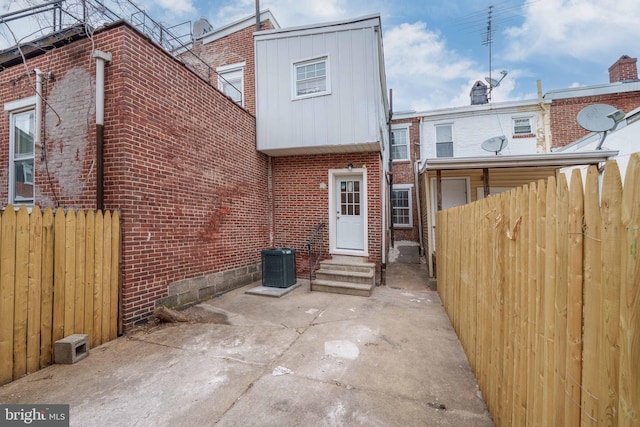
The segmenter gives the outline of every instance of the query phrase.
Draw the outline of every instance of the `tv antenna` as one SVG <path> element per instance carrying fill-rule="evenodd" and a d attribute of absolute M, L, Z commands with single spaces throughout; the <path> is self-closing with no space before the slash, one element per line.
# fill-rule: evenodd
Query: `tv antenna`
<path fill-rule="evenodd" d="M 601 150 L 604 141 L 608 133 L 614 131 L 618 125 L 625 117 L 625 113 L 622 111 L 612 106 L 605 104 L 592 104 L 582 109 L 578 114 L 576 120 L 581 127 L 588 131 L 601 133 L 600 140 L 595 150 Z"/>
<path fill-rule="evenodd" d="M 493 137 L 486 140 L 481 144 L 482 149 L 486 151 L 493 152 L 497 155 L 505 148 L 506 148 L 508 144 L 508 139 L 504 136 L 496 136 L 498 137 Z"/>
<path fill-rule="evenodd" d="M 491 93 L 493 88 L 499 86 L 501 81 L 505 78 L 507 74 L 506 70 L 501 70 L 502 77 L 498 80 L 492 79 L 492 47 L 494 31 L 492 26 L 493 10 L 493 4 L 488 7 L 487 25 L 486 28 L 486 34 L 483 42 L 482 43 L 483 45 L 487 45 L 489 50 L 489 76 L 484 78 L 489 84 L 488 96 L 487 97 L 489 101 L 491 98 Z"/>

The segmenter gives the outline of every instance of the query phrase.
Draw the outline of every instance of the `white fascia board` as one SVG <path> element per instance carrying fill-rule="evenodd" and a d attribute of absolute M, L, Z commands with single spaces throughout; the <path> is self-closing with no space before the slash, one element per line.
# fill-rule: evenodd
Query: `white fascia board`
<path fill-rule="evenodd" d="M 427 159 L 421 167 L 420 173 L 431 170 L 452 170 L 496 168 L 539 167 L 561 167 L 581 165 L 595 164 L 606 161 L 618 155 L 619 151 L 612 151 L 599 150 L 595 151 L 571 152 L 559 152 L 548 154 L 539 154 L 508 156 L 500 156 L 445 158 Z"/>
<path fill-rule="evenodd" d="M 462 117 L 483 115 L 523 113 L 539 111 L 540 107 L 537 99 L 530 99 L 532 100 L 513 101 L 498 103 L 491 103 L 479 105 L 473 105 L 417 112 L 417 111 L 393 113 L 393 119 L 398 120 L 423 117 L 426 120 L 432 119 L 436 120 Z"/>
<path fill-rule="evenodd" d="M 255 33 L 256 40 L 265 40 L 282 38 L 293 37 L 331 32 L 374 27 L 380 27 L 380 15 L 376 14 L 348 20 L 319 24 L 286 28 L 282 29 L 267 30 Z"/>
<path fill-rule="evenodd" d="M 624 82 L 618 82 L 607 84 L 586 86 L 548 91 L 544 96 L 544 100 L 565 99 L 603 95 L 610 94 L 640 91 L 640 80 L 636 81 Z"/>
<path fill-rule="evenodd" d="M 202 40 L 203 44 L 207 44 L 229 35 L 250 27 L 255 27 L 256 23 L 255 18 L 255 14 L 244 18 L 219 28 L 199 37 Z M 260 12 L 260 21 L 270 20 L 276 29 L 279 29 L 280 27 L 274 16 L 271 13 L 269 9 Z"/>

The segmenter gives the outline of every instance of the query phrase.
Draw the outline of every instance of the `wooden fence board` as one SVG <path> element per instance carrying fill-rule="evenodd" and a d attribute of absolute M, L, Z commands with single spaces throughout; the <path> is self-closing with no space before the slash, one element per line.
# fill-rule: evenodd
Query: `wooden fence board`
<path fill-rule="evenodd" d="M 85 299 L 84 310 L 84 332 L 90 336 L 90 343 L 93 343 L 94 329 L 93 321 L 94 317 L 94 297 L 95 247 L 95 215 L 93 211 L 88 211 L 86 217 L 86 227 L 87 233 L 85 241 L 85 267 L 84 290 Z"/>
<path fill-rule="evenodd" d="M 65 268 L 66 246 L 66 237 L 65 216 L 62 209 L 57 209 L 54 219 L 54 242 L 55 246 L 54 251 L 55 254 L 54 259 L 53 304 L 53 324 L 52 341 L 54 342 L 65 337 L 64 327 L 65 309 Z"/>
<path fill-rule="evenodd" d="M 41 299 L 42 303 L 41 310 L 41 323 L 40 334 L 41 338 L 40 349 L 40 368 L 47 366 L 51 363 L 52 359 L 53 317 L 53 294 L 55 239 L 54 236 L 54 216 L 51 208 L 46 208 L 43 215 L 42 222 L 42 286 Z"/>
<path fill-rule="evenodd" d="M 86 246 L 85 242 L 86 238 L 86 214 L 80 209 L 76 215 L 76 231 L 75 254 L 75 276 L 74 280 L 75 288 L 74 315 L 74 331 L 85 333 L 84 326 L 85 282 L 86 255 L 85 254 Z"/>
<path fill-rule="evenodd" d="M 621 339 L 620 356 L 619 395 L 619 421 L 620 425 L 640 426 L 640 370 L 638 366 L 640 359 L 640 153 L 636 153 L 631 156 L 627 169 L 624 186 L 621 210 L 621 217 L 624 231 L 622 272 L 620 319 L 620 335 Z"/>
<path fill-rule="evenodd" d="M 43 227 L 41 210 L 38 206 L 34 206 L 30 215 L 29 258 L 28 308 L 27 333 L 27 373 L 32 373 L 38 370 L 40 365 L 41 326 L 42 288 L 42 239 Z"/>
<path fill-rule="evenodd" d="M 49 207 L 43 213 L 38 206 L 33 206 L 31 214 L 24 205 L 16 212 L 12 206 L 8 206 L 0 216 L 0 384 L 4 384 L 49 365 L 53 360 L 54 341 L 74 333 L 87 333 L 92 343 L 105 342 L 117 337 L 119 321 L 118 301 L 120 284 L 120 217 L 118 212 L 100 212 L 100 218 L 106 217 L 109 222 L 105 228 L 102 218 L 98 225 L 100 238 L 96 247 L 95 214 L 91 213 L 57 210 L 55 216 Z M 96 298 L 96 278 L 98 281 L 98 314 L 94 309 Z M 94 325 L 96 318 L 100 325 Z"/>
<path fill-rule="evenodd" d="M 547 217 L 545 263 L 544 294 L 544 355 L 543 359 L 544 367 L 544 380 L 542 413 L 543 425 L 550 426 L 554 425 L 553 403 L 555 399 L 555 372 L 557 368 L 555 361 L 556 328 L 555 321 L 555 288 L 557 284 L 556 279 L 556 235 L 557 231 L 556 180 L 552 176 L 548 181 L 546 208 L 547 212 Z"/>
<path fill-rule="evenodd" d="M 111 251 L 111 280 L 109 285 L 110 289 L 110 327 L 108 340 L 112 340 L 116 338 L 118 334 L 118 329 L 119 325 L 117 320 L 119 317 L 119 295 L 121 278 L 120 273 L 120 234 L 120 216 L 118 211 L 115 211 L 112 215 Z"/>
<path fill-rule="evenodd" d="M 536 205 L 536 212 L 537 220 L 536 229 L 537 233 L 536 240 L 536 263 L 537 271 L 536 280 L 538 285 L 536 299 L 536 317 L 537 321 L 536 330 L 535 355 L 536 353 L 535 376 L 534 407 L 533 412 L 534 416 L 532 425 L 537 426 L 543 425 L 544 386 L 545 372 L 544 358 L 545 352 L 545 329 L 544 325 L 545 319 L 545 289 L 546 229 L 547 225 L 546 210 L 547 190 L 545 181 L 540 181 L 538 185 L 538 189 Z"/>
<path fill-rule="evenodd" d="M 29 290 L 28 286 L 29 234 L 29 214 L 26 206 L 21 206 L 16 217 L 16 235 L 15 270 L 14 319 L 13 324 L 14 328 L 13 337 L 14 341 L 13 356 L 14 360 L 13 373 L 13 378 L 19 378 L 25 375 L 27 370 L 26 366 L 27 356 L 27 322 L 28 300 Z"/>
<path fill-rule="evenodd" d="M 601 219 L 599 199 L 599 183 L 598 170 L 594 165 L 588 168 L 586 180 L 584 215 L 584 321 L 582 384 L 581 405 L 582 410 L 581 419 L 581 426 L 597 426 L 599 417 L 598 412 L 599 379 L 600 363 L 599 365 L 600 341 L 598 330 L 601 316 L 601 297 L 600 293 L 602 272 L 601 257 Z"/>
<path fill-rule="evenodd" d="M 102 302 L 103 298 L 102 294 L 103 272 L 100 263 L 96 262 L 94 265 L 94 272 L 93 281 L 94 285 L 93 316 L 93 335 L 91 338 L 91 347 L 95 347 L 102 344 Z M 103 259 L 104 239 L 103 225 L 104 221 L 103 213 L 98 211 L 95 218 L 95 229 L 94 252 L 95 259 L 99 260 Z"/>
<path fill-rule="evenodd" d="M 538 192 L 536 183 L 532 183 L 529 187 L 528 222 L 527 220 L 528 238 L 528 271 L 526 284 L 527 292 L 528 311 L 527 350 L 528 355 L 527 366 L 527 398 L 526 425 L 533 425 L 534 415 L 534 403 L 536 399 L 536 355 L 537 348 L 536 344 L 537 340 L 538 314 L 537 304 L 539 297 L 538 293 L 536 245 L 537 229 L 537 206 Z"/>
<path fill-rule="evenodd" d="M 600 358 L 601 362 L 599 404 L 600 424 L 605 425 L 617 425 L 619 365 L 619 348 L 620 290 L 621 276 L 622 238 L 621 212 L 622 196 L 622 182 L 616 161 L 607 161 L 603 178 L 601 204 L 602 220 L 602 277 L 601 336 Z"/>
<path fill-rule="evenodd" d="M 555 327 L 554 350 L 555 371 L 553 375 L 554 379 L 554 425 L 565 426 L 566 388 L 567 328 L 567 316 L 568 244 L 569 237 L 568 232 L 569 206 L 567 181 L 564 174 L 560 174 L 557 181 L 556 196 L 556 230 L 555 237 L 556 241 L 555 260 L 556 266 L 555 289 Z"/>
<path fill-rule="evenodd" d="M 584 202 L 582 177 L 579 170 L 575 169 L 571 176 L 568 217 L 569 245 L 567 249 L 569 254 L 568 263 L 567 294 L 567 354 L 566 377 L 566 390 L 565 423 L 570 426 L 578 426 L 580 422 L 580 395 L 582 362 L 583 288 L 583 230 Z"/>
<path fill-rule="evenodd" d="M 103 258 L 102 267 L 103 271 L 102 294 L 103 298 L 102 305 L 102 342 L 109 342 L 109 337 L 110 326 L 109 324 L 111 311 L 110 306 L 111 299 L 109 287 L 111 283 L 111 233 L 112 229 L 111 214 L 107 211 L 104 216 Z"/>
<path fill-rule="evenodd" d="M 13 378 L 13 332 L 15 292 L 15 247 L 16 217 L 15 212 L 12 206 L 8 206 L 2 215 L 2 220 L 0 226 L 2 231 L 2 235 L 0 241 L 0 385 L 10 382 Z"/>
<path fill-rule="evenodd" d="M 75 325 L 75 319 L 74 308 L 75 308 L 76 270 L 75 266 L 76 262 L 76 216 L 73 209 L 69 209 L 65 217 L 65 231 L 66 235 L 65 240 L 64 287 L 65 291 L 64 302 L 64 337 L 76 333 L 74 329 Z"/>

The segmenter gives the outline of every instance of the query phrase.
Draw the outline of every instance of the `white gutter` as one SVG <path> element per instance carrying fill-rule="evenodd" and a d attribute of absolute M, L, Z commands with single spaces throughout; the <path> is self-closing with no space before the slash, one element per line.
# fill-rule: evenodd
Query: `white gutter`
<path fill-rule="evenodd" d="M 459 157 L 427 159 L 419 172 L 422 173 L 427 170 L 452 170 L 496 168 L 537 167 L 561 167 L 601 163 L 606 161 L 613 157 L 617 156 L 619 152 L 615 151 L 593 150 L 595 151 L 571 152 L 556 152 L 552 153 L 508 156 Z"/>

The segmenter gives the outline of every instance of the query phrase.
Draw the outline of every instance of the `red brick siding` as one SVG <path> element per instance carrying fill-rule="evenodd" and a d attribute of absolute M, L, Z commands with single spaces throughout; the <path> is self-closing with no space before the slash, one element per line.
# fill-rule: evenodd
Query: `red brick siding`
<path fill-rule="evenodd" d="M 379 153 L 355 153 L 282 157 L 272 157 L 274 213 L 274 246 L 295 248 L 298 274 L 308 274 L 307 241 L 317 223 L 328 223 L 329 169 L 341 169 L 346 167 L 348 163 L 353 163 L 354 167 L 365 165 L 367 169 L 368 213 L 368 228 L 369 260 L 377 264 L 379 273 L 381 261 L 382 217 L 381 182 L 381 170 L 382 166 Z M 328 250 L 328 234 L 325 228 L 323 235 L 325 251 Z"/>
<path fill-rule="evenodd" d="M 640 106 L 640 92 L 628 92 L 605 95 L 565 99 L 552 100 L 550 117 L 551 123 L 552 147 L 559 147 L 564 146 L 588 134 L 589 132 L 580 127 L 576 120 L 577 114 L 586 106 L 598 103 L 603 104 L 608 104 L 627 113 L 632 110 Z"/>
<path fill-rule="evenodd" d="M 113 60 L 106 68 L 105 145 L 105 209 L 120 209 L 123 217 L 122 273 L 123 281 L 123 317 L 126 327 L 150 315 L 156 299 L 166 296 L 168 283 L 188 278 L 228 270 L 260 262 L 260 249 L 268 245 L 267 158 L 255 150 L 255 118 L 124 23 L 94 35 L 95 48 L 113 54 Z M 48 101 L 63 82 L 64 88 L 50 105 L 64 118 L 61 127 L 75 125 L 53 139 L 55 122 L 47 111 L 45 133 L 51 180 L 58 191 L 59 207 L 95 208 L 94 122 L 94 97 L 88 76 L 95 76 L 95 60 L 90 60 L 91 42 L 82 40 L 32 59 L 27 65 L 56 73 L 56 78 L 44 91 Z M 32 95 L 21 65 L 0 72 L 2 102 Z M 48 206 L 55 205 L 44 169 L 44 161 L 36 148 L 36 204 Z M 7 164 L 8 118 L 6 112 L 0 128 L 0 161 Z M 78 89 L 71 91 L 66 79 L 76 75 Z M 0 184 L 0 195 L 6 200 L 6 184 Z M 87 76 L 86 84 L 77 76 Z"/>
<path fill-rule="evenodd" d="M 414 168 L 415 161 L 420 160 L 420 132 L 419 130 L 420 122 L 418 118 L 410 118 L 412 119 L 393 120 L 392 125 L 407 123 L 411 123 L 409 131 L 410 161 L 394 161 L 392 166 L 393 170 L 393 184 L 412 184 L 414 186 L 411 192 L 412 202 L 412 211 L 413 225 L 411 228 L 395 227 L 393 231 L 394 241 L 419 241 L 419 232 L 418 210 L 415 185 Z"/>
<path fill-rule="evenodd" d="M 630 80 L 635 80 L 638 78 L 637 65 L 637 58 L 632 58 L 626 55 L 624 55 L 620 58 L 608 69 L 610 78 L 610 83 L 621 81 Z"/>

